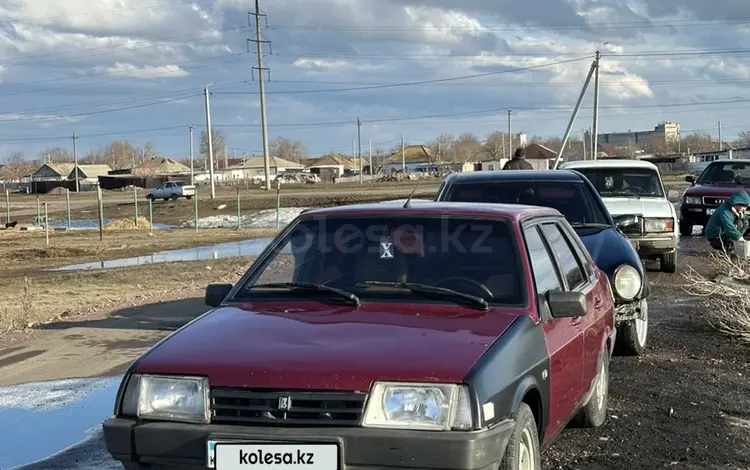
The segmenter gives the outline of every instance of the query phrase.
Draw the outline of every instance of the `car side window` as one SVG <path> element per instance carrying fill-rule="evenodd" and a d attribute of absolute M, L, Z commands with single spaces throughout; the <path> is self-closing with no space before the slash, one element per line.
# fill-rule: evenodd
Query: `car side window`
<path fill-rule="evenodd" d="M 539 294 L 545 294 L 551 291 L 559 291 L 563 290 L 563 286 L 558 274 L 554 261 L 547 248 L 537 227 L 533 226 L 524 229 L 525 240 L 531 261 L 532 269 L 537 292 Z"/>
<path fill-rule="evenodd" d="M 561 269 L 561 273 L 566 280 L 569 290 L 574 290 L 580 287 L 586 283 L 586 278 L 580 263 L 565 236 L 558 225 L 554 223 L 544 223 L 541 228 L 555 255 Z"/>
<path fill-rule="evenodd" d="M 561 229 L 569 243 L 573 248 L 581 265 L 583 266 L 587 279 L 592 279 L 595 274 L 595 270 L 593 262 L 587 254 L 587 250 L 580 240 L 577 237 L 570 227 L 560 226 Z"/>

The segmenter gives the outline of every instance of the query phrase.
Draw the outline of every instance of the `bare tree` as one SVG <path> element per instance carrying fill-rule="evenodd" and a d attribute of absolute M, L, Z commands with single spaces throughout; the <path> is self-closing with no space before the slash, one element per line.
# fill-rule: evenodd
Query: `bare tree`
<path fill-rule="evenodd" d="M 35 171 L 39 165 L 39 162 L 27 160 L 21 152 L 13 152 L 0 169 L 0 179 L 11 182 L 14 181 L 18 181 L 22 178 L 29 175 Z"/>
<path fill-rule="evenodd" d="M 140 153 L 138 148 L 129 140 L 112 141 L 111 143 L 96 153 L 97 163 L 109 165 L 112 169 L 128 169 L 138 165 L 140 158 Z"/>
<path fill-rule="evenodd" d="M 452 159 L 454 147 L 456 141 L 455 137 L 449 133 L 443 133 L 435 139 L 427 144 L 427 146 L 430 150 L 431 154 L 435 156 L 435 160 L 439 162 Z"/>
<path fill-rule="evenodd" d="M 453 151 L 454 161 L 459 162 L 481 161 L 485 157 L 483 144 L 480 141 L 474 134 L 468 133 L 464 133 L 458 136 L 455 142 Z"/>
<path fill-rule="evenodd" d="M 45 161 L 53 163 L 70 162 L 74 159 L 71 152 L 64 148 L 58 147 L 46 149 L 39 153 L 39 158 L 41 161 Z"/>
<path fill-rule="evenodd" d="M 713 139 L 708 133 L 701 131 L 697 131 L 683 138 L 681 145 L 682 149 L 689 152 L 704 152 L 716 150 L 718 149 L 717 143 Z"/>
<path fill-rule="evenodd" d="M 211 132 L 214 161 L 214 166 L 217 167 L 218 157 L 224 154 L 226 143 L 226 136 L 220 130 L 212 129 Z M 207 161 L 209 156 L 208 135 L 206 131 L 202 131 L 200 139 L 200 153 Z"/>
<path fill-rule="evenodd" d="M 485 146 L 486 152 L 494 161 L 496 161 L 507 157 L 508 153 L 507 148 L 507 133 L 499 131 L 495 131 L 487 135 Z"/>
<path fill-rule="evenodd" d="M 151 142 L 148 142 L 144 145 L 143 150 L 143 154 L 144 158 L 150 158 L 156 156 L 156 152 L 155 147 Z"/>
<path fill-rule="evenodd" d="M 308 154 L 307 150 L 304 146 L 301 141 L 288 139 L 282 137 L 278 137 L 273 141 L 271 143 L 269 151 L 270 150 L 271 155 L 287 160 L 295 162 L 300 162 L 307 158 Z"/>
<path fill-rule="evenodd" d="M 738 133 L 737 138 L 733 143 L 734 147 L 741 148 L 750 147 L 750 131 L 746 130 Z"/>

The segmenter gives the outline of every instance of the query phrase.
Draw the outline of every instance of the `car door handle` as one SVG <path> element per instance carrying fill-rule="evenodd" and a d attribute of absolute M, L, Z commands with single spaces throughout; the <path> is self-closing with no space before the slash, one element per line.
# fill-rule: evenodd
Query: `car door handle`
<path fill-rule="evenodd" d="M 595 309 L 599 309 L 602 308 L 603 304 L 603 302 L 600 298 L 596 298 L 594 302 L 594 307 Z"/>

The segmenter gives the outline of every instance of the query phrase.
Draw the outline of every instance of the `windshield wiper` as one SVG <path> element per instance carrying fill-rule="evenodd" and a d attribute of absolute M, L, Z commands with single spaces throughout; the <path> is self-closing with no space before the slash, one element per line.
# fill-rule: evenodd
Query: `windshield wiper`
<path fill-rule="evenodd" d="M 606 193 L 607 195 L 618 196 L 630 197 L 638 199 L 642 198 L 641 197 L 641 195 L 635 194 L 628 191 L 607 191 L 602 194 Z"/>
<path fill-rule="evenodd" d="M 275 283 L 261 284 L 250 286 L 246 289 L 264 288 L 277 289 L 286 289 L 295 290 L 301 293 L 326 293 L 333 294 L 346 299 L 357 306 L 361 305 L 360 299 L 354 294 L 350 292 L 321 284 L 304 282 L 287 282 L 283 283 Z"/>
<path fill-rule="evenodd" d="M 474 306 L 479 308 L 484 311 L 489 310 L 489 305 L 486 299 L 476 296 L 449 289 L 425 284 L 405 282 L 393 282 L 367 281 L 362 284 L 358 284 L 358 286 L 380 286 L 397 287 L 407 289 L 413 293 L 438 295 L 467 301 Z"/>

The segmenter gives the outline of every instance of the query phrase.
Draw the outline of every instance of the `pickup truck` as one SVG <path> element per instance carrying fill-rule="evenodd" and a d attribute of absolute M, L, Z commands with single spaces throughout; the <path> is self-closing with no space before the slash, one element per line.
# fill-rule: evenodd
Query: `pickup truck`
<path fill-rule="evenodd" d="M 174 182 L 166 182 L 161 184 L 149 192 L 146 197 L 148 200 L 153 200 L 161 198 L 165 201 L 168 201 L 169 199 L 176 200 L 181 197 L 183 197 L 189 200 L 196 194 L 195 186 L 189 185 L 180 181 Z"/>
<path fill-rule="evenodd" d="M 540 469 L 541 454 L 567 426 L 600 427 L 608 417 L 609 363 L 616 334 L 613 293 L 605 273 L 598 268 L 575 231 L 560 213 L 552 208 L 481 204 L 419 203 L 409 206 L 409 202 L 316 209 L 303 213 L 277 236 L 236 284 L 214 284 L 206 289 L 207 312 L 158 343 L 134 362 L 126 372 L 117 395 L 113 416 L 102 425 L 107 451 L 128 470 L 277 468 L 290 470 L 307 465 L 316 470 L 370 469 L 411 470 Z"/>

